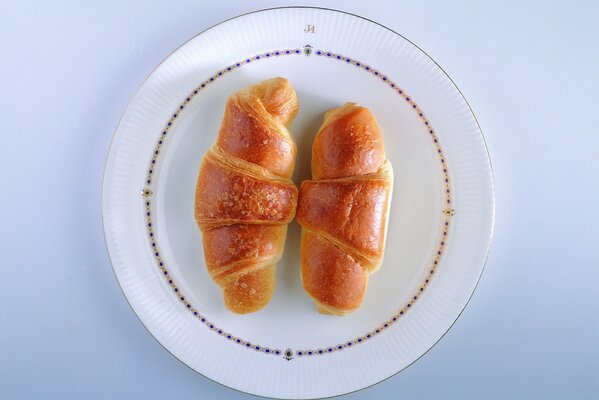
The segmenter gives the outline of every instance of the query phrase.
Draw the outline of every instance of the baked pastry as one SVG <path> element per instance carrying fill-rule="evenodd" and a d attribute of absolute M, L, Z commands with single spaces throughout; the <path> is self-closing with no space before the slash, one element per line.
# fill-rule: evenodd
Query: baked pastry
<path fill-rule="evenodd" d="M 369 276 L 380 267 L 383 257 L 392 190 L 393 176 L 391 163 L 385 158 L 384 146 L 379 126 L 369 109 L 348 102 L 342 106 L 325 113 L 323 123 L 314 140 L 312 151 L 312 180 L 301 182 L 297 218 L 302 227 L 301 246 L 301 275 L 304 289 L 312 297 L 320 313 L 343 315 L 352 312 L 360 306 L 366 290 Z"/>
<path fill-rule="evenodd" d="M 273 78 L 249 87 L 234 94 L 228 100 L 217 141 L 205 155 L 200 167 L 195 196 L 195 219 L 202 233 L 204 252 L 207 269 L 213 280 L 223 289 L 225 306 L 231 311 L 242 314 L 257 311 L 267 304 L 274 293 L 276 265 L 282 255 L 288 224 L 294 218 L 297 201 L 297 189 L 291 180 L 296 156 L 296 146 L 288 129 L 298 110 L 298 100 L 294 89 L 285 78 Z"/>

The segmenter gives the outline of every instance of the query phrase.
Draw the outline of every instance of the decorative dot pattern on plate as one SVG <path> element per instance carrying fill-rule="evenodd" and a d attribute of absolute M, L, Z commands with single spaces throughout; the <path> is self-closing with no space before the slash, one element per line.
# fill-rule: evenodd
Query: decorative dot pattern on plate
<path fill-rule="evenodd" d="M 180 303 L 196 318 L 210 330 L 237 345 L 269 355 L 281 356 L 289 362 L 296 356 L 301 358 L 332 353 L 346 349 L 362 343 L 380 334 L 394 324 L 409 311 L 428 287 L 437 268 L 446 245 L 450 226 L 450 221 L 455 212 L 451 205 L 451 187 L 447 163 L 438 138 L 431 124 L 415 101 L 385 74 L 371 66 L 345 55 L 323 50 L 314 50 L 310 44 L 298 49 L 276 50 L 253 56 L 234 63 L 215 73 L 192 90 L 167 121 L 156 143 L 146 174 L 145 184 L 141 192 L 143 198 L 148 238 L 158 268 Z M 152 200 L 154 194 L 152 184 L 162 147 L 168 137 L 170 129 L 193 98 L 209 85 L 225 75 L 250 63 L 286 56 L 303 55 L 308 57 L 313 54 L 359 68 L 379 80 L 404 99 L 406 103 L 418 116 L 425 126 L 437 153 L 443 181 L 443 203 L 446 207 L 443 211 L 440 237 L 431 264 L 424 280 L 407 303 L 386 321 L 376 328 L 359 337 L 331 346 L 315 349 L 305 349 L 293 350 L 289 348 L 284 351 L 256 344 L 238 337 L 217 326 L 191 304 L 175 282 L 168 269 L 166 261 L 162 258 L 154 228 Z"/>

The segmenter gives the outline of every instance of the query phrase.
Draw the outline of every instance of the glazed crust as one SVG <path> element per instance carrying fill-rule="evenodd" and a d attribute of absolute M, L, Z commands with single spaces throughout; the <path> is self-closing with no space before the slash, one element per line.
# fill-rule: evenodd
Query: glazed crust
<path fill-rule="evenodd" d="M 286 128 L 294 118 L 298 109 L 297 97 L 292 87 L 280 77 L 273 80 L 265 81 L 262 85 L 249 90 L 243 91 L 229 98 L 217 141 L 217 145 L 226 153 L 232 156 L 263 167 L 279 176 L 289 178 L 293 171 L 296 155 L 296 146 Z"/>
<path fill-rule="evenodd" d="M 364 268 L 371 272 L 377 268 L 384 250 L 386 225 L 391 184 L 387 168 L 382 168 L 377 173 L 356 177 L 317 181 L 311 180 L 303 182 L 300 189 L 301 197 L 297 212 L 298 221 L 306 229 L 317 232 L 335 244 L 361 263 Z"/>
<path fill-rule="evenodd" d="M 320 312 L 341 315 L 346 314 L 358 308 L 366 291 L 368 276 L 379 268 L 383 259 L 393 180 L 392 166 L 385 156 L 381 133 L 374 117 L 366 108 L 349 103 L 325 113 L 323 125 L 314 139 L 312 165 L 313 180 L 304 181 L 300 188 L 297 218 L 302 228 L 302 277 L 304 288 L 315 302 Z"/>
<path fill-rule="evenodd" d="M 379 126 L 370 111 L 353 103 L 347 103 L 340 107 L 326 112 L 324 116 L 324 122 L 314 140 L 312 152 L 312 180 L 331 179 L 364 175 L 376 173 L 385 160 L 384 147 Z"/>
<path fill-rule="evenodd" d="M 288 128 L 298 111 L 298 102 L 294 89 L 286 79 L 274 78 L 249 87 L 231 96 L 227 102 L 223 119 L 217 141 L 203 158 L 198 175 L 195 196 L 195 219 L 202 233 L 205 259 L 208 272 L 216 283 L 222 288 L 226 307 L 231 311 L 242 314 L 257 311 L 268 303 L 275 290 L 276 264 L 281 258 L 287 230 L 287 225 L 294 217 L 299 192 L 290 179 L 293 172 L 296 154 L 296 147 Z"/>
<path fill-rule="evenodd" d="M 258 172 L 254 173 L 248 168 L 239 168 L 226 162 L 227 154 L 210 150 L 203 159 L 197 183 L 195 200 L 196 208 L 196 221 L 203 227 L 229 225 L 239 223 L 266 224 L 287 224 L 293 219 L 297 200 L 297 188 L 289 181 Z"/>
<path fill-rule="evenodd" d="M 313 232 L 304 229 L 301 242 L 302 280 L 305 289 L 314 300 L 320 312 L 342 315 L 357 309 L 360 305 L 366 289 L 368 278 L 364 273 L 360 264 L 345 252 L 336 246 L 332 242 Z"/>

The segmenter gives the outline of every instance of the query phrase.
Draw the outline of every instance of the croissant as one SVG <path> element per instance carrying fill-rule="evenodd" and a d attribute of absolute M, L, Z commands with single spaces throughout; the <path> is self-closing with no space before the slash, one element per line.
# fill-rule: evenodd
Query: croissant
<path fill-rule="evenodd" d="M 393 182 L 392 164 L 385 158 L 384 146 L 380 130 L 374 117 L 369 110 L 353 103 L 346 104 L 325 113 L 323 123 L 314 140 L 312 151 L 312 180 L 303 181 L 300 187 L 297 219 L 302 228 L 301 241 L 301 276 L 304 289 L 314 301 L 320 313 L 344 315 L 359 308 L 366 290 L 369 275 L 376 271 L 382 263 Z"/>
<path fill-rule="evenodd" d="M 242 314 L 257 311 L 269 302 L 275 290 L 276 265 L 282 255 L 288 224 L 294 218 L 298 196 L 297 189 L 291 180 L 296 156 L 296 146 L 288 129 L 298 110 L 298 100 L 294 89 L 285 78 L 273 78 L 247 88 L 232 95 L 228 100 L 217 141 L 205 155 L 200 167 L 195 196 L 195 219 L 202 233 L 203 245 L 207 270 L 213 279 L 223 290 L 225 306 L 231 311 Z"/>

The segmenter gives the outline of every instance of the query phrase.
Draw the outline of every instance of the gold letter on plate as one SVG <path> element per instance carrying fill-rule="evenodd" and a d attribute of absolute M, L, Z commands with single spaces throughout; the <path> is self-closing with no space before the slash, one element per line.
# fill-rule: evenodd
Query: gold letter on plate
<path fill-rule="evenodd" d="M 304 30 L 305 33 L 315 33 L 315 26 L 316 25 L 308 24 Z"/>

